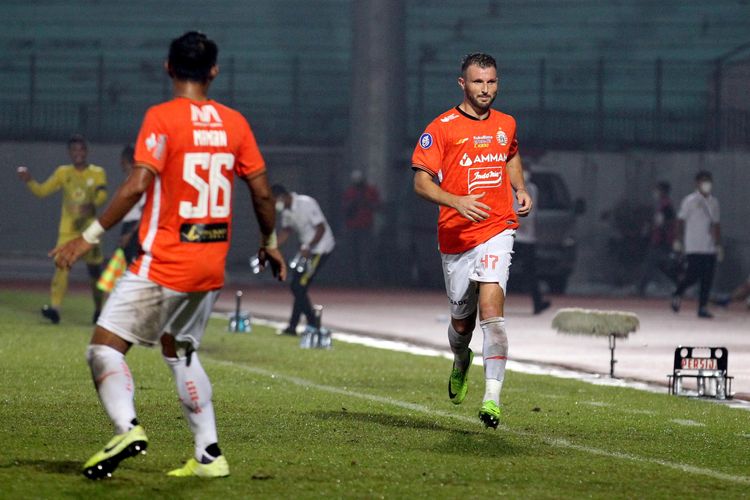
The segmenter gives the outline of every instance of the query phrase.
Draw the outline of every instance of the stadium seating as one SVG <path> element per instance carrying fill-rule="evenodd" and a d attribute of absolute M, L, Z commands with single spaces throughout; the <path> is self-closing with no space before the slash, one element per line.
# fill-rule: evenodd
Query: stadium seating
<path fill-rule="evenodd" d="M 65 137 L 71 128 L 82 127 L 102 139 L 122 140 L 132 133 L 147 106 L 170 94 L 161 66 L 169 38 L 187 29 L 200 28 L 220 43 L 222 76 L 216 84 L 213 95 L 240 108 L 250 116 L 263 143 L 341 144 L 347 135 L 351 64 L 351 0 L 238 2 L 187 0 L 176 4 L 141 0 L 120 3 L 77 0 L 43 0 L 34 2 L 4 1 L 1 66 L 6 77 L 0 84 L 0 138 Z M 457 62 L 464 53 L 479 49 L 497 55 L 502 73 L 502 108 L 529 116 L 527 135 L 568 145 L 571 134 L 558 134 L 570 113 L 595 116 L 610 127 L 605 134 L 624 144 L 645 142 L 631 136 L 639 116 L 649 112 L 657 121 L 670 113 L 681 116 L 692 109 L 694 118 L 709 109 L 715 60 L 745 42 L 750 31 L 750 5 L 734 0 L 716 0 L 710 3 L 679 0 L 612 2 L 593 0 L 468 0 L 464 1 L 408 0 L 405 5 L 407 31 L 408 131 L 412 136 L 435 114 L 457 99 L 455 80 Z M 584 144 L 597 143 L 597 125 L 578 129 Z"/>

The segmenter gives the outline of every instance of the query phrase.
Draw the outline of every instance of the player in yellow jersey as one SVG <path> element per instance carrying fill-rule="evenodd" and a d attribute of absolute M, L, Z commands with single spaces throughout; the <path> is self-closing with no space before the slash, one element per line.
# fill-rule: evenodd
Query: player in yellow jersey
<path fill-rule="evenodd" d="M 95 219 L 96 209 L 108 199 L 106 189 L 107 183 L 105 169 L 87 162 L 88 147 L 85 138 L 80 135 L 73 135 L 68 142 L 68 150 L 72 164 L 59 166 L 49 178 L 41 183 L 34 180 L 27 167 L 18 167 L 18 175 L 33 194 L 40 198 L 48 196 L 60 190 L 63 192 L 61 213 L 57 246 L 76 238 Z M 69 270 L 57 268 L 52 280 L 50 304 L 42 307 L 42 315 L 56 325 L 60 320 L 60 309 L 68 284 Z M 96 288 L 96 284 L 101 272 L 103 257 L 101 246 L 97 245 L 84 257 L 90 278 L 95 308 L 94 323 L 98 317 L 102 304 L 102 292 Z"/>

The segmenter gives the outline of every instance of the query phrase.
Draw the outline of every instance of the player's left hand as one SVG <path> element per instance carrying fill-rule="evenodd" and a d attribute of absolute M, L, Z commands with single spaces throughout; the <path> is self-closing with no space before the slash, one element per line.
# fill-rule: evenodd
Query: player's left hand
<path fill-rule="evenodd" d="M 258 252 L 258 258 L 262 271 L 268 264 L 271 268 L 272 274 L 280 281 L 285 281 L 287 274 L 287 267 L 283 256 L 277 248 L 269 248 L 261 247 Z"/>
<path fill-rule="evenodd" d="M 515 192 L 519 207 L 516 213 L 520 216 L 523 217 L 527 216 L 530 212 L 533 206 L 533 202 L 530 196 L 526 190 L 520 190 Z"/>
<path fill-rule="evenodd" d="M 78 259 L 95 247 L 80 236 L 55 248 L 48 253 L 48 256 L 53 257 L 56 267 L 63 269 L 69 269 Z"/>

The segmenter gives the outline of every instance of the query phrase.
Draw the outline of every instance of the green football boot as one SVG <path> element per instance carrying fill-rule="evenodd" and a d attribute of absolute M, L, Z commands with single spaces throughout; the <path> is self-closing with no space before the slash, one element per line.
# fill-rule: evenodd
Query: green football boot
<path fill-rule="evenodd" d="M 111 477 L 113 472 L 122 460 L 141 454 L 145 454 L 148 443 L 148 439 L 143 429 L 140 425 L 136 425 L 126 433 L 120 434 L 113 437 L 104 448 L 92 456 L 83 466 L 83 474 L 88 478 L 93 480 Z"/>
<path fill-rule="evenodd" d="M 500 408 L 493 400 L 484 401 L 478 415 L 480 419 L 486 427 L 496 429 L 499 424 L 500 415 L 501 413 Z"/>
<path fill-rule="evenodd" d="M 457 405 L 462 403 L 468 391 L 468 373 L 474 358 L 473 350 L 469 349 L 469 359 L 465 369 L 462 371 L 454 367 L 449 379 L 448 392 L 449 397 L 452 402 Z"/>
<path fill-rule="evenodd" d="M 212 462 L 208 464 L 203 464 L 199 462 L 194 458 L 190 458 L 183 467 L 168 472 L 167 475 L 173 477 L 189 477 L 212 478 L 219 478 L 229 476 L 229 468 L 227 460 L 222 454 Z"/>

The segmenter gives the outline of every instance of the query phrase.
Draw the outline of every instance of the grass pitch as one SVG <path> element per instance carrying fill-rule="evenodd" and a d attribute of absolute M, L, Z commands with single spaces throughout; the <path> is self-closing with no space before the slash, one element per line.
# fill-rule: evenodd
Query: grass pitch
<path fill-rule="evenodd" d="M 110 480 L 93 482 L 80 475 L 81 464 L 111 437 L 111 428 L 93 389 L 83 354 L 91 332 L 89 301 L 82 297 L 68 297 L 61 325 L 44 324 L 37 312 L 45 294 L 0 291 L 0 498 L 275 498 L 288 497 L 425 498 L 478 498 L 494 496 L 549 498 L 750 497 L 750 413 L 702 401 L 509 372 L 503 393 L 504 415 L 498 431 L 484 429 L 476 416 L 483 391 L 481 367 L 472 368 L 470 390 L 465 403 L 457 407 L 448 402 L 446 387 L 450 366 L 447 360 L 381 350 L 336 342 L 332 351 L 300 350 L 296 339 L 278 336 L 259 326 L 250 334 L 227 334 L 225 321 L 212 321 L 200 357 L 212 380 L 221 446 L 231 465 L 231 478 L 209 481 L 169 478 L 164 473 L 192 456 L 192 437 L 183 419 L 169 370 L 157 350 L 133 348 L 127 358 L 136 383 L 136 407 L 150 440 L 148 454 L 125 461 Z"/>

